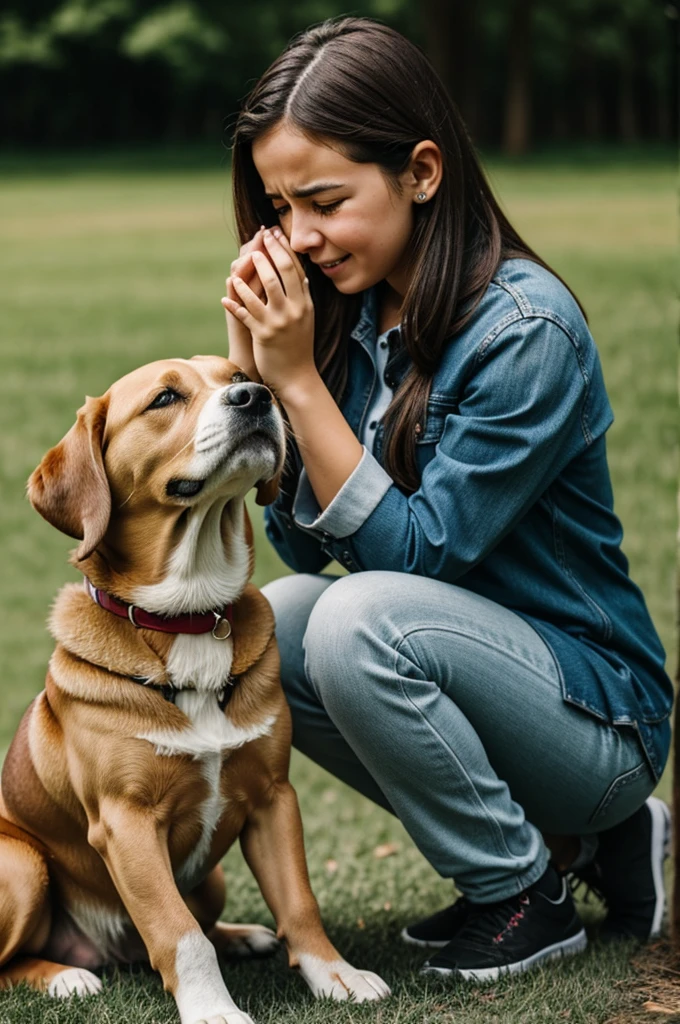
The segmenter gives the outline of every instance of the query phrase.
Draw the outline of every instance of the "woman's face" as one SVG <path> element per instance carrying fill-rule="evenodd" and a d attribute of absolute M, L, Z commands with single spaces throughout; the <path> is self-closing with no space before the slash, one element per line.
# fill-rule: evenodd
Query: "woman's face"
<path fill-rule="evenodd" d="M 344 294 L 354 294 L 385 280 L 403 297 L 408 285 L 406 254 L 414 223 L 413 206 L 417 185 L 407 184 L 408 174 L 404 174 L 402 195 L 396 193 L 377 164 L 362 164 L 351 161 L 336 150 L 310 139 L 283 122 L 253 144 L 253 160 L 281 225 L 294 251 L 309 256 Z"/>

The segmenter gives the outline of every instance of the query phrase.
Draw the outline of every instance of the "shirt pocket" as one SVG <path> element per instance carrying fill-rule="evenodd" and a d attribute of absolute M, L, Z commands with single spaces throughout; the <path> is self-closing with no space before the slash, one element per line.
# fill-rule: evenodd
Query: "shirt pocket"
<path fill-rule="evenodd" d="M 459 405 L 457 398 L 449 394 L 432 392 L 428 398 L 425 423 L 420 425 L 421 429 L 417 434 L 416 441 L 417 445 L 430 445 L 435 446 L 441 438 L 444 429 L 447 416 L 451 414 L 457 414 Z"/>

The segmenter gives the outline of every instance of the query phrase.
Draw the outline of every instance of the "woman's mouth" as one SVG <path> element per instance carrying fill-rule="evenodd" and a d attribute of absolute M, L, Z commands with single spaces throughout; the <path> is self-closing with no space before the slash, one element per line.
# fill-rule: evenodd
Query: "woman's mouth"
<path fill-rule="evenodd" d="M 327 274 L 331 274 L 346 262 L 349 259 L 350 253 L 337 260 L 327 263 L 320 263 L 319 266 L 322 271 Z"/>

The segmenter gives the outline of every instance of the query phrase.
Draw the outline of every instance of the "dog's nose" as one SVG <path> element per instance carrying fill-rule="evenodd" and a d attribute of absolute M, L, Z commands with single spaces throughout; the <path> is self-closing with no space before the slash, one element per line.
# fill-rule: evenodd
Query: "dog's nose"
<path fill-rule="evenodd" d="M 264 385 L 253 382 L 246 382 L 228 387 L 224 394 L 223 399 L 224 404 L 238 407 L 261 413 L 267 410 L 272 404 L 271 392 Z"/>

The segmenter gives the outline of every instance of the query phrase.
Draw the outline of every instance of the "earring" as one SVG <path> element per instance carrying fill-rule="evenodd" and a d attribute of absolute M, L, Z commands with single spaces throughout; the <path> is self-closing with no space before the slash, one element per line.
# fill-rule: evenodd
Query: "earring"
<path fill-rule="evenodd" d="M 422 202 L 424 202 L 427 198 L 427 194 L 422 191 L 417 193 L 415 197 L 417 201 Z"/>

